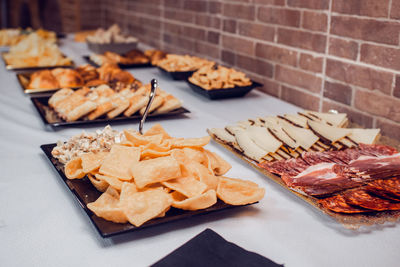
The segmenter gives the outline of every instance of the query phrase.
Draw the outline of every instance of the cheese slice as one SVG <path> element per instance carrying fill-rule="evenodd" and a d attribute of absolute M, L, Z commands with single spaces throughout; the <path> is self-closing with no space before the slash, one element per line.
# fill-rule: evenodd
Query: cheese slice
<path fill-rule="evenodd" d="M 248 134 L 245 129 L 240 129 L 235 131 L 235 138 L 238 144 L 243 151 L 244 154 L 248 157 L 257 161 L 259 161 L 265 156 L 269 153 L 267 152 L 254 143 Z"/>
<path fill-rule="evenodd" d="M 309 150 L 312 145 L 316 143 L 319 139 L 311 130 L 294 126 L 284 120 L 280 119 L 280 124 L 282 125 L 282 129 L 296 141 L 303 149 L 308 150 Z"/>
<path fill-rule="evenodd" d="M 294 150 L 296 150 L 299 146 L 299 144 L 283 130 L 281 125 L 279 124 L 271 123 L 271 121 L 265 121 L 264 126 L 271 131 L 272 131 L 275 136 L 287 146 L 288 146 Z"/>
<path fill-rule="evenodd" d="M 334 126 L 343 127 L 347 124 L 348 120 L 347 118 L 347 114 L 343 113 L 333 114 L 335 113 L 324 113 L 306 110 L 304 110 L 303 113 L 308 114 L 310 114 L 319 118 L 325 121 L 330 123 Z"/>
<path fill-rule="evenodd" d="M 209 132 L 214 135 L 219 139 L 225 142 L 226 143 L 235 143 L 236 141 L 235 137 L 226 131 L 225 129 L 221 128 L 211 128 L 213 129 L 209 129 Z"/>
<path fill-rule="evenodd" d="M 324 124 L 309 120 L 308 124 L 311 129 L 316 132 L 324 138 L 329 140 L 332 142 L 336 142 L 341 139 L 349 135 L 350 135 L 351 131 L 349 129 L 345 128 L 341 128 Z"/>
<path fill-rule="evenodd" d="M 252 125 L 254 126 L 249 126 L 246 130 L 247 133 L 254 143 L 257 145 L 261 148 L 269 153 L 273 153 L 277 151 L 282 145 L 282 142 L 279 141 L 271 134 L 269 132 L 265 127 L 258 126 Z"/>
<path fill-rule="evenodd" d="M 374 144 L 379 138 L 380 134 L 380 129 L 364 129 L 354 128 L 352 129 L 348 129 L 352 132 L 351 133 L 349 136 L 350 139 L 358 143 L 370 144 Z"/>
<path fill-rule="evenodd" d="M 304 128 L 308 128 L 307 121 L 309 120 L 305 117 L 297 114 L 286 114 L 285 113 L 284 118 L 291 122 Z"/>

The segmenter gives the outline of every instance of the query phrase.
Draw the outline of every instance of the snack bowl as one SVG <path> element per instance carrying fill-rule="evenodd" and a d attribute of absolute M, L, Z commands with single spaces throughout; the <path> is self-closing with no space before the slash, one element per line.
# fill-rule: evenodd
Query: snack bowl
<path fill-rule="evenodd" d="M 174 80 L 186 80 L 196 71 L 177 71 L 171 72 L 164 69 L 158 66 L 159 71 L 164 74 L 170 77 Z"/>
<path fill-rule="evenodd" d="M 95 43 L 87 41 L 87 45 L 89 49 L 95 53 L 100 54 L 102 54 L 108 51 L 117 53 L 119 54 L 123 54 L 129 52 L 129 51 L 137 48 L 138 41 L 136 38 L 136 41 L 125 43 Z"/>
<path fill-rule="evenodd" d="M 186 80 L 189 86 L 193 91 L 206 97 L 212 100 L 219 99 L 230 98 L 241 97 L 245 95 L 251 91 L 253 89 L 258 87 L 262 87 L 263 85 L 254 81 L 249 85 L 247 86 L 236 86 L 232 88 L 227 88 L 215 89 L 207 90 L 199 86 L 194 84 L 188 80 Z"/>

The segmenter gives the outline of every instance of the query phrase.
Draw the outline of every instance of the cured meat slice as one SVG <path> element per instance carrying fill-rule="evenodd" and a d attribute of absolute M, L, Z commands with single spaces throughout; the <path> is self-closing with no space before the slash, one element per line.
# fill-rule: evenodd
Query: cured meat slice
<path fill-rule="evenodd" d="M 317 202 L 325 208 L 339 213 L 359 213 L 370 212 L 371 210 L 359 207 L 353 206 L 350 205 L 346 203 L 346 201 L 342 195 L 337 195 L 320 200 Z"/>
<path fill-rule="evenodd" d="M 343 196 L 347 204 L 358 206 L 364 208 L 378 211 L 389 210 L 400 210 L 400 202 L 395 202 L 377 197 L 370 194 L 364 189 L 356 189 L 358 190 L 353 190 L 343 193 Z"/>
<path fill-rule="evenodd" d="M 369 183 L 368 184 L 368 190 L 376 194 L 384 194 L 387 198 L 396 200 L 400 200 L 400 177 L 394 177 L 396 178 L 386 179 L 381 179 L 373 181 Z"/>

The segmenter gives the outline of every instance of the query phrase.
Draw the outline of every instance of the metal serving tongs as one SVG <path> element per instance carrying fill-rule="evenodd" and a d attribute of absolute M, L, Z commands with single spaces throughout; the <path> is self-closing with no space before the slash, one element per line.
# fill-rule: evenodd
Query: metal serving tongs
<path fill-rule="evenodd" d="M 156 79 L 152 79 L 151 82 L 151 89 L 148 102 L 145 110 L 139 125 L 139 133 L 142 134 L 143 134 L 143 126 L 148 114 L 150 108 L 153 101 L 155 97 L 157 88 L 158 86 L 158 82 Z"/>

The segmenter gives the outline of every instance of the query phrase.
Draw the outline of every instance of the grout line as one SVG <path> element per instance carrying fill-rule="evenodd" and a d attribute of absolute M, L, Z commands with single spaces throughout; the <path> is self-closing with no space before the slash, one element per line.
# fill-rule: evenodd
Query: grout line
<path fill-rule="evenodd" d="M 390 19 L 391 10 L 392 6 L 392 0 L 389 0 L 388 5 L 388 14 L 387 18 Z"/>

